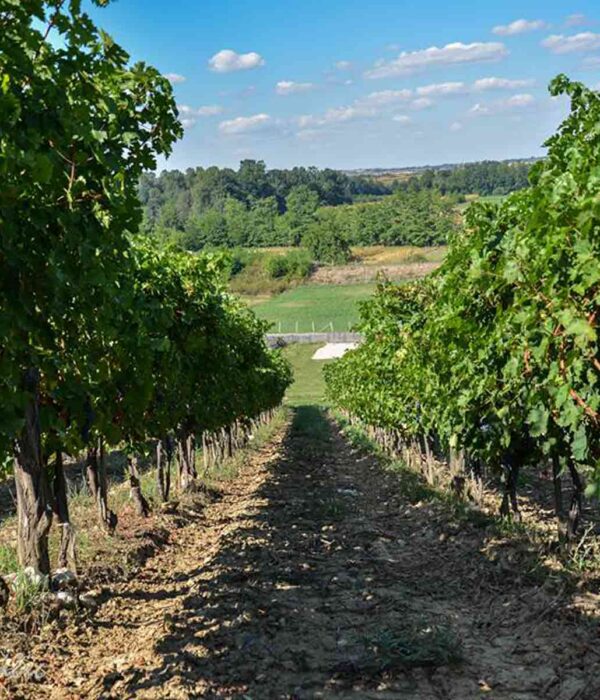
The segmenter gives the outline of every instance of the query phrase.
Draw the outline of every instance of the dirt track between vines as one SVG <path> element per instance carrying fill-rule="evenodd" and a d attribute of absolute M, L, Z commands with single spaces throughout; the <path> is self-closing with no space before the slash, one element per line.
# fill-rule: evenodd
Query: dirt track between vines
<path fill-rule="evenodd" d="M 238 698 L 247 700 L 328 698 L 403 698 L 465 700 L 484 697 L 496 700 L 589 700 L 600 697 L 598 622 L 585 616 L 574 594 L 562 594 L 525 576 L 509 555 L 492 557 L 486 549 L 486 529 L 469 522 L 451 520 L 443 503 L 408 498 L 396 474 L 384 471 L 373 456 L 353 449 L 335 427 L 303 407 L 300 411 L 324 432 L 306 433 L 306 420 L 297 421 L 248 462 L 237 478 L 223 485 L 222 497 L 206 507 L 202 519 L 175 532 L 172 544 L 148 562 L 134 580 L 114 585 L 111 599 L 101 607 L 91 624 L 70 627 L 46 652 L 46 681 L 13 689 L 13 698 Z M 396 660 L 394 644 L 410 629 L 441 629 L 462 645 L 462 660 L 454 665 L 409 668 Z"/>

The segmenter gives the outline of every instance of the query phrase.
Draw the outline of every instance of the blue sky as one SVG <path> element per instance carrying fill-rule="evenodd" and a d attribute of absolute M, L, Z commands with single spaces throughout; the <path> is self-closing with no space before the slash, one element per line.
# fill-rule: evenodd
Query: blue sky
<path fill-rule="evenodd" d="M 427 0 L 420 2 L 393 0 L 121 0 L 102 10 L 92 10 L 96 21 L 130 52 L 133 59 L 144 60 L 171 77 L 186 131 L 165 167 L 174 168 L 214 165 L 235 167 L 241 158 L 264 159 L 269 167 L 315 166 L 341 168 L 393 167 L 541 155 L 543 140 L 553 132 L 566 110 L 565 101 L 548 98 L 547 83 L 558 71 L 600 88 L 600 6 L 597 0 L 529 2 L 476 0 Z"/>

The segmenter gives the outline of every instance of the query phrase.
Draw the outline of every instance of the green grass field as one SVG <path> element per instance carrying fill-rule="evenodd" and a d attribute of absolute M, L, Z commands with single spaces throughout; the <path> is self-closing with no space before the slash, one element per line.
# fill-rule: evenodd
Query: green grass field
<path fill-rule="evenodd" d="M 374 291 L 375 283 L 340 285 L 315 285 L 307 284 L 285 292 L 253 306 L 253 310 L 259 317 L 272 323 L 272 331 L 284 333 L 303 332 L 348 331 L 358 320 L 358 302 L 367 299 Z"/>
<path fill-rule="evenodd" d="M 318 361 L 311 359 L 316 349 L 323 345 L 319 344 L 295 344 L 287 346 L 283 351 L 292 366 L 294 374 L 294 382 L 287 392 L 284 404 L 294 407 L 313 405 L 321 406 L 326 405 L 325 392 L 325 383 L 322 370 L 324 365 L 328 364 L 332 360 Z"/>

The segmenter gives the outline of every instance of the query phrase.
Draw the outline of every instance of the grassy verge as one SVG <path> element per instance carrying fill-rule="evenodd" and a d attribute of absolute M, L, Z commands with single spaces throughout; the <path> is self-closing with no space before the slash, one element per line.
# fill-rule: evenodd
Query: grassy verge
<path fill-rule="evenodd" d="M 285 397 L 285 404 L 292 407 L 307 406 L 322 406 L 326 404 L 325 391 L 325 383 L 323 375 L 323 366 L 331 361 L 317 361 L 312 359 L 312 355 L 322 344 L 293 344 L 286 347 L 283 352 L 292 365 L 294 376 L 294 380 Z"/>
<path fill-rule="evenodd" d="M 284 293 L 254 306 L 254 310 L 259 317 L 271 323 L 273 332 L 291 333 L 298 332 L 349 331 L 359 319 L 359 303 L 371 296 L 375 288 L 374 282 L 366 284 L 340 285 L 315 285 L 307 284 Z"/>

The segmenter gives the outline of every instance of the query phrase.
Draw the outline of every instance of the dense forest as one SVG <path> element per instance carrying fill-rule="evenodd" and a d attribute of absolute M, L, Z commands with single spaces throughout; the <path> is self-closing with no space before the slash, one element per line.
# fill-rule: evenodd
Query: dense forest
<path fill-rule="evenodd" d="M 458 196 L 466 194 L 504 194 L 526 187 L 530 164 L 489 162 L 469 164 L 450 170 L 426 170 L 407 179 L 389 182 L 344 174 L 336 170 L 298 167 L 290 170 L 267 170 L 263 161 L 243 160 L 237 170 L 216 167 L 189 169 L 184 173 L 177 171 L 164 171 L 158 176 L 147 172 L 140 180 L 139 195 L 143 208 L 145 229 L 164 242 L 170 242 L 192 251 L 210 247 L 257 247 L 300 244 L 310 228 L 331 231 L 333 226 L 350 244 L 427 245 L 444 243 L 454 224 L 450 206 Z"/>

